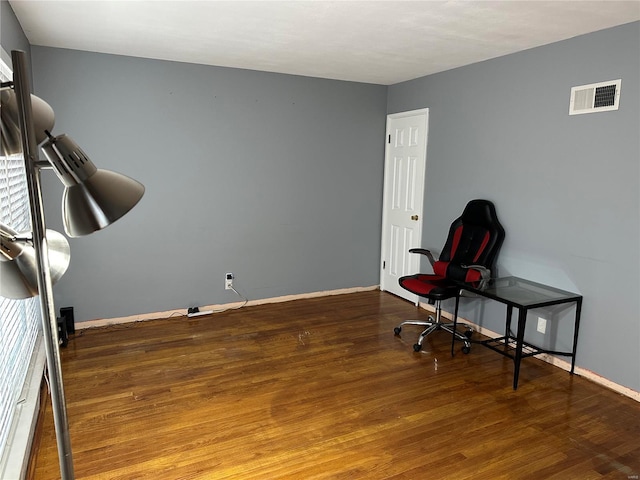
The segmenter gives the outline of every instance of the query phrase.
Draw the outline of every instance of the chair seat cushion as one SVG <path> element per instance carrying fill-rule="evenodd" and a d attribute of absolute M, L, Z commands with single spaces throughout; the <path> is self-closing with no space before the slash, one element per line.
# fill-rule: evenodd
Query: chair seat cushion
<path fill-rule="evenodd" d="M 482 275 L 480 270 L 470 267 L 464 267 L 458 263 L 441 261 L 437 261 L 433 266 L 434 273 L 439 276 L 450 278 L 450 279 L 463 282 L 476 282 L 482 279 Z"/>
<path fill-rule="evenodd" d="M 435 300 L 440 300 L 457 297 L 460 287 L 444 277 L 438 275 L 420 274 L 406 276 L 399 278 L 399 284 L 405 289 L 420 296 Z"/>

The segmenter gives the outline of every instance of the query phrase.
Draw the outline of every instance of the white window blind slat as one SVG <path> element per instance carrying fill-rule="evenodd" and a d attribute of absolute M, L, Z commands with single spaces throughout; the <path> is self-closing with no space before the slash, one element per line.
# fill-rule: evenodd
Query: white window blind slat
<path fill-rule="evenodd" d="M 37 298 L 17 300 L 0 297 L 0 458 L 4 459 L 10 433 L 27 375 L 40 329 L 40 314 Z M 0 221 L 19 232 L 30 231 L 29 203 L 23 160 L 21 156 L 0 157 Z M 5 71 L 7 65 L 0 65 L 0 73 Z"/>

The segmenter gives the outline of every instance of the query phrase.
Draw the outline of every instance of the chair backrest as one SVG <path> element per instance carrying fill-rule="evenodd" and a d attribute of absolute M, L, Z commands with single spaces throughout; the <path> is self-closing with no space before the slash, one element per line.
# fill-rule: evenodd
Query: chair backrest
<path fill-rule="evenodd" d="M 438 275 L 460 281 L 473 282 L 480 280 L 482 276 L 481 270 L 466 267 L 476 265 L 481 266 L 491 271 L 491 277 L 497 277 L 495 265 L 498 253 L 505 236 L 505 232 L 498 220 L 493 203 L 487 200 L 478 199 L 469 201 L 461 216 L 454 221 L 450 228 L 447 240 L 438 261 L 433 266 L 434 272 Z"/>

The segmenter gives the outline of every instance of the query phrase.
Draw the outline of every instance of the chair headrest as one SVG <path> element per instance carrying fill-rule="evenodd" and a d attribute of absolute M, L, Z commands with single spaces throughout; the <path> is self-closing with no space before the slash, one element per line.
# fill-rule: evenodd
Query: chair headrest
<path fill-rule="evenodd" d="M 490 200 L 476 199 L 468 202 L 460 218 L 464 224 L 482 226 L 486 228 L 494 226 L 498 222 L 494 204 Z"/>

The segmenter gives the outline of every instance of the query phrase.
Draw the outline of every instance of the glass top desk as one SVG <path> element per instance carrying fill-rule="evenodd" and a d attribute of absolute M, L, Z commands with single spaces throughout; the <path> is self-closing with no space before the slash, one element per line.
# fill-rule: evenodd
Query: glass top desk
<path fill-rule="evenodd" d="M 501 302 L 507 306 L 505 336 L 478 342 L 495 351 L 514 360 L 514 369 L 513 390 L 517 389 L 520 365 L 522 358 L 544 353 L 572 357 L 570 374 L 574 373 L 576 351 L 582 302 L 582 296 L 580 295 L 517 277 L 510 276 L 496 279 L 488 286 L 483 289 L 477 288 L 472 284 L 460 283 L 461 288 L 474 294 Z M 565 303 L 575 303 L 575 317 L 573 343 L 572 352 L 547 350 L 523 341 L 528 310 L 541 307 L 556 305 Z M 511 322 L 512 312 L 514 307 L 518 309 L 518 324 L 515 338 L 511 332 Z M 460 295 L 456 299 L 454 322 L 457 322 L 457 315 Z"/>

